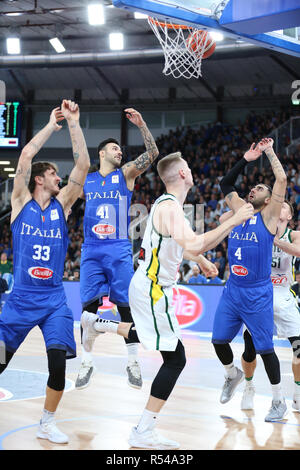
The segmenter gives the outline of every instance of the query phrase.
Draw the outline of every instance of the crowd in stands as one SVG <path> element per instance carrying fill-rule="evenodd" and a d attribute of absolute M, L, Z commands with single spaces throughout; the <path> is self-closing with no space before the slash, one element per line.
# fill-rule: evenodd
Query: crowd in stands
<path fill-rule="evenodd" d="M 157 140 L 157 144 L 161 157 L 174 152 L 180 151 L 192 170 L 194 181 L 194 186 L 190 191 L 187 197 L 186 203 L 201 208 L 203 215 L 201 230 L 208 231 L 214 229 L 219 223 L 219 217 L 223 212 L 228 210 L 224 197 L 220 190 L 219 182 L 224 175 L 249 148 L 252 142 L 257 142 L 262 138 L 267 136 L 281 124 L 289 119 L 289 112 L 267 112 L 260 114 L 250 113 L 244 123 L 237 125 L 226 125 L 219 123 L 204 125 L 197 128 L 188 126 L 178 128 L 170 131 L 168 135 L 161 135 Z M 65 265 L 64 280 L 79 280 L 80 274 L 81 246 L 83 242 L 83 226 L 84 200 L 78 200 L 74 206 L 68 220 L 70 241 Z M 292 154 L 278 155 L 288 176 L 287 197 L 293 205 L 295 213 L 292 228 L 300 231 L 300 147 Z M 146 206 L 149 213 L 152 203 L 164 192 L 164 186 L 159 178 L 154 164 L 151 168 L 137 179 L 132 199 L 132 204 L 138 203 Z M 273 176 L 270 166 L 266 158 L 258 164 L 249 164 L 246 168 L 245 173 L 238 178 L 236 187 L 241 197 L 246 197 L 252 187 L 261 181 L 272 186 Z M 227 243 L 225 239 L 219 246 L 205 255 L 216 264 L 220 272 L 216 279 L 210 279 L 209 283 L 224 283 L 228 279 L 229 273 L 227 258 Z M 6 254 L 8 262 L 12 264 L 12 244 L 9 226 L 9 220 L 0 227 L 0 274 L 2 273 L 1 266 L 5 265 L 10 270 L 11 266 L 2 262 L 2 254 Z M 179 282 L 188 283 L 194 281 L 204 283 L 199 268 L 192 263 L 184 260 L 181 267 Z M 135 158 L 145 150 L 141 146 L 128 149 L 127 156 L 130 160 Z M 134 242 L 134 253 L 138 250 L 141 240 Z M 296 259 L 296 270 L 300 271 L 300 259 Z"/>

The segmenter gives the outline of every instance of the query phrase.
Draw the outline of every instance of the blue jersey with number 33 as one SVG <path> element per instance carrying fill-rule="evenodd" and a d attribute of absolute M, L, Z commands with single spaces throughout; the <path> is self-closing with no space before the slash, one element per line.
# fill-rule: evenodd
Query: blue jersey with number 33
<path fill-rule="evenodd" d="M 11 229 L 13 234 L 14 268 L 14 288 L 30 288 L 34 288 L 62 287 L 62 279 L 67 248 L 69 243 L 68 230 L 63 208 L 59 201 L 53 197 L 50 202 L 49 206 L 43 211 L 37 202 L 33 198 L 26 204 L 11 225 Z"/>

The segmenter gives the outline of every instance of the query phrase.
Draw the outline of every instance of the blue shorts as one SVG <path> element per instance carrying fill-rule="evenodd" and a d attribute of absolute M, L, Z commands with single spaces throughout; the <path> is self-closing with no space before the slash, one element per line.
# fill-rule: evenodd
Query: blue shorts
<path fill-rule="evenodd" d="M 76 357 L 76 346 L 73 327 L 74 322 L 72 313 L 68 306 L 64 290 L 61 288 L 49 289 L 40 291 L 34 290 L 13 289 L 4 305 L 0 318 L 0 341 L 3 341 L 7 350 L 13 353 L 17 350 L 28 334 L 34 326 L 39 326 L 42 332 L 46 346 L 46 350 L 53 349 L 58 349 L 66 351 L 66 359 Z"/>
<path fill-rule="evenodd" d="M 266 354 L 274 351 L 273 338 L 274 325 L 273 312 L 273 286 L 271 281 L 265 282 L 260 285 L 253 287 L 239 287 L 228 281 L 224 288 L 223 293 L 216 311 L 214 321 L 212 339 L 212 343 L 219 344 L 223 344 L 230 343 L 238 333 L 242 325 L 245 324 L 251 334 L 257 354 Z"/>
<path fill-rule="evenodd" d="M 129 306 L 128 291 L 130 282 L 134 274 L 131 243 L 127 240 L 119 241 L 107 241 L 94 245 L 83 245 L 81 255 L 80 278 L 80 294 L 83 307 L 94 301 L 103 297 L 108 296 L 110 301 L 117 305 L 126 307 Z"/>

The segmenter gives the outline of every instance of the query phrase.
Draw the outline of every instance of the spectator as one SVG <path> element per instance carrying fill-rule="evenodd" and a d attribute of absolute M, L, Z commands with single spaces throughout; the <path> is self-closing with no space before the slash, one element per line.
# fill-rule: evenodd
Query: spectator
<path fill-rule="evenodd" d="M 0 261 L 0 273 L 1 277 L 2 277 L 4 273 L 13 273 L 13 266 L 12 262 L 9 261 L 7 257 L 7 253 L 6 252 L 2 252 L 1 254 Z"/>
<path fill-rule="evenodd" d="M 198 265 L 196 264 L 195 264 L 192 269 L 192 275 L 189 280 L 188 283 L 189 284 L 206 284 L 207 282 L 206 278 L 200 274 L 200 269 Z"/>

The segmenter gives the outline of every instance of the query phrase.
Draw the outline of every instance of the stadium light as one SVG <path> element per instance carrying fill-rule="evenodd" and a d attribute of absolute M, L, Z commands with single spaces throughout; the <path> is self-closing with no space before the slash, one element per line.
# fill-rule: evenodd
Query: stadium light
<path fill-rule="evenodd" d="M 103 5 L 98 3 L 95 3 L 88 5 L 88 16 L 89 24 L 92 25 L 101 25 L 105 23 L 104 10 Z"/>
<path fill-rule="evenodd" d="M 20 49 L 21 51 L 20 44 L 20 39 L 17 37 L 10 37 L 6 38 L 7 53 L 10 54 L 20 54 Z"/>
<path fill-rule="evenodd" d="M 124 49 L 124 38 L 122 33 L 110 33 L 109 37 L 110 49 L 113 50 L 120 50 Z"/>
<path fill-rule="evenodd" d="M 139 12 L 134 12 L 134 18 L 137 19 L 147 19 L 148 17 L 147 15 Z"/>
<path fill-rule="evenodd" d="M 55 38 L 51 38 L 49 41 L 57 53 L 60 53 L 65 52 L 66 49 L 65 48 L 62 43 L 58 37 L 53 37 Z"/>

